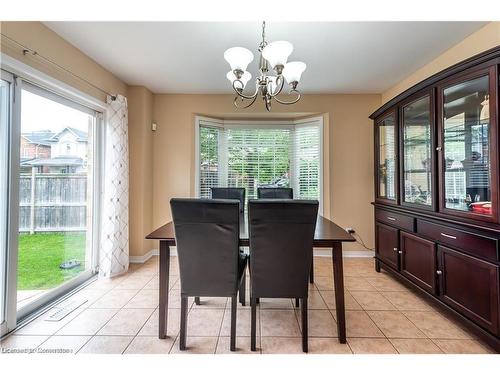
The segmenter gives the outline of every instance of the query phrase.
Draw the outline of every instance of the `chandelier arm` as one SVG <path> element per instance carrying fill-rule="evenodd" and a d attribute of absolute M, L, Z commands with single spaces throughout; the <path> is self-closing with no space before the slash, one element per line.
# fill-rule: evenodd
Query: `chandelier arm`
<path fill-rule="evenodd" d="M 270 97 L 274 98 L 275 97 L 281 93 L 284 86 L 284 79 L 281 75 L 279 76 L 278 76 L 277 80 L 280 80 L 281 83 L 278 89 L 278 84 L 276 90 L 273 94 L 270 90 L 269 93 Z"/>
<path fill-rule="evenodd" d="M 244 109 L 250 107 L 256 101 L 257 95 L 255 95 L 249 104 L 244 106 L 239 106 L 237 103 L 238 99 L 242 98 L 239 95 L 235 97 L 233 102 L 234 106 L 238 109 Z"/>
<path fill-rule="evenodd" d="M 242 88 L 240 93 L 239 89 L 235 85 L 236 82 L 240 82 L 242 84 L 241 80 L 237 80 L 234 80 L 232 84 L 233 89 L 237 95 L 245 99 L 249 99 L 249 100 L 253 99 L 257 97 L 259 85 L 256 85 L 256 90 L 254 94 L 250 96 L 244 95 L 242 92 Z"/>
<path fill-rule="evenodd" d="M 301 94 L 298 90 L 294 89 L 292 89 L 289 94 L 294 93 L 298 95 L 297 98 L 291 101 L 283 101 L 279 99 L 276 97 L 274 98 L 278 103 L 286 105 L 289 105 L 297 103 L 300 99 L 301 98 Z"/>

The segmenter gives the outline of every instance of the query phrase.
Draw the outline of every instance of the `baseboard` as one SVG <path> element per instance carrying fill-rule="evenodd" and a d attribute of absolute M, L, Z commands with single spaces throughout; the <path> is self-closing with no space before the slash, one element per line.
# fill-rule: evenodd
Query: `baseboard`
<path fill-rule="evenodd" d="M 148 260 L 153 256 L 158 256 L 159 254 L 159 250 L 157 249 L 153 249 L 141 256 L 129 256 L 129 263 L 144 263 Z"/>
<path fill-rule="evenodd" d="M 347 250 L 343 252 L 343 257 L 348 258 L 369 258 L 374 257 L 375 253 L 371 250 L 355 250 L 349 251 Z M 153 249 L 149 251 L 149 252 L 142 256 L 129 256 L 129 263 L 144 263 L 152 257 L 159 255 L 159 249 Z M 331 249 L 317 248 L 314 251 L 314 256 L 323 257 L 331 257 Z M 171 247 L 170 250 L 171 256 L 177 256 L 177 252 L 176 247 Z"/>
<path fill-rule="evenodd" d="M 343 253 L 343 257 L 346 258 L 371 258 L 375 256 L 375 252 L 372 250 L 344 250 Z M 315 248 L 314 251 L 314 256 L 321 257 L 331 257 L 332 253 L 331 249 L 319 248 Z"/>

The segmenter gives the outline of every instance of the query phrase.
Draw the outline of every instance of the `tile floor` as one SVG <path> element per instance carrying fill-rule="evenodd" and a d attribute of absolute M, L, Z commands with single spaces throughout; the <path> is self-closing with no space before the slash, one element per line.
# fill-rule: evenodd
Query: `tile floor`
<path fill-rule="evenodd" d="M 309 300 L 309 353 L 359 353 L 492 353 L 491 349 L 464 328 L 456 324 L 439 311 L 383 271 L 379 274 L 374 271 L 373 258 L 344 258 L 346 295 L 347 345 L 338 343 L 336 324 L 331 259 L 315 257 L 315 284 L 311 286 Z M 99 279 L 69 298 L 89 301 L 59 322 L 44 321 L 45 317 L 50 311 L 31 322 L 0 343 L 1 348 L 34 349 L 38 351 L 59 349 L 67 353 L 179 353 L 178 339 L 180 304 L 178 268 L 176 258 L 172 258 L 171 267 L 168 339 L 157 340 L 158 300 L 158 260 L 156 256 L 142 265 L 132 265 L 128 274 L 109 280 Z M 226 298 L 203 298 L 200 306 L 189 303 L 187 350 L 182 353 L 229 353 L 230 305 Z M 301 353 L 300 313 L 290 299 L 262 300 L 258 310 L 258 353 Z M 237 328 L 237 353 L 250 353 L 250 308 L 238 305 Z"/>

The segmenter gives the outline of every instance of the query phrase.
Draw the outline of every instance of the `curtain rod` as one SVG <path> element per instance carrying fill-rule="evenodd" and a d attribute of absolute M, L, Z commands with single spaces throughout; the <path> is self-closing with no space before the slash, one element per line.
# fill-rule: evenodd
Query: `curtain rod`
<path fill-rule="evenodd" d="M 24 45 L 12 38 L 0 32 L 1 37 L 6 39 L 12 42 L 21 48 L 23 55 L 28 55 L 28 54 L 33 56 L 38 57 L 42 60 L 50 64 L 67 73 L 90 86 L 99 91 L 105 94 L 110 96 L 112 101 L 116 100 L 117 96 L 108 92 L 105 90 L 95 85 L 86 79 L 79 76 L 68 69 L 62 66 L 50 59 L 41 55 L 36 51 Z"/>

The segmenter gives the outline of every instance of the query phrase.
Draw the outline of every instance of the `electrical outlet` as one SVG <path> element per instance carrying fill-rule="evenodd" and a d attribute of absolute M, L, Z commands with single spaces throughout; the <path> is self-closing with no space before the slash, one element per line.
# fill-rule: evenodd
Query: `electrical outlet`
<path fill-rule="evenodd" d="M 348 233 L 355 233 L 355 232 L 354 228 L 348 227 L 345 229 Z"/>

